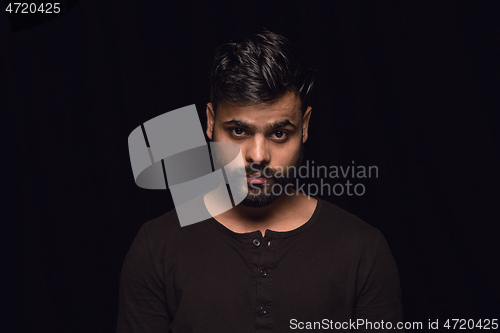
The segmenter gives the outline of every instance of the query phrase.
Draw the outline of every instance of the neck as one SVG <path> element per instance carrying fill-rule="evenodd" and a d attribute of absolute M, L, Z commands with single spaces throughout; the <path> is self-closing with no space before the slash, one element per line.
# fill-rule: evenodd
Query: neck
<path fill-rule="evenodd" d="M 240 204 L 229 210 L 214 217 L 217 221 L 233 231 L 239 233 L 245 233 L 260 230 L 263 235 L 266 229 L 278 231 L 288 231 L 307 221 L 308 217 L 300 216 L 306 205 L 311 204 L 311 200 L 307 200 L 307 197 L 303 193 L 295 192 L 294 195 L 283 195 L 271 204 L 263 207 L 248 207 Z M 308 206 L 314 210 L 316 199 L 311 199 L 314 200 L 313 206 Z M 297 221 L 297 216 L 300 221 Z"/>

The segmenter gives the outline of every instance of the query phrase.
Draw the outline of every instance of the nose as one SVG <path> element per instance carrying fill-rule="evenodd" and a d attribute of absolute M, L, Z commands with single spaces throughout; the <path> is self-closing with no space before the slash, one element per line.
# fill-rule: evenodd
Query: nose
<path fill-rule="evenodd" d="M 270 153 L 268 149 L 266 141 L 264 137 L 265 136 L 255 135 L 252 139 L 247 141 L 247 145 L 245 153 L 245 158 L 247 162 L 252 163 L 257 163 L 265 165 L 268 165 L 270 161 Z"/>

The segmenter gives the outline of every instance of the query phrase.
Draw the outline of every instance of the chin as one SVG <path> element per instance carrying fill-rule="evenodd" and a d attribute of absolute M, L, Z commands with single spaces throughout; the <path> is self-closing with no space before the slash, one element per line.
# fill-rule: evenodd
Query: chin
<path fill-rule="evenodd" d="M 244 200 L 240 203 L 245 206 L 257 208 L 264 207 L 271 204 L 277 200 L 280 196 L 273 194 L 270 190 L 270 185 L 261 185 L 251 184 L 251 187 L 249 183 L 248 193 Z M 256 191 L 255 187 L 259 187 L 260 191 Z M 264 188 L 267 187 L 267 190 Z"/>
<path fill-rule="evenodd" d="M 272 195 L 247 196 L 240 204 L 241 204 L 247 207 L 259 208 L 264 207 L 271 204 L 276 201 L 279 197 L 279 196 L 274 195 L 270 194 Z"/>

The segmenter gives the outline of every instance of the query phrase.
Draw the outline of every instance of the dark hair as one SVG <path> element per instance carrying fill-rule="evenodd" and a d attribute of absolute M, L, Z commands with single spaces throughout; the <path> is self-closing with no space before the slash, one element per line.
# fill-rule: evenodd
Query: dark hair
<path fill-rule="evenodd" d="M 235 41 L 221 45 L 216 50 L 210 79 L 211 93 L 211 102 L 215 111 L 221 102 L 232 102 L 241 105 L 248 105 L 273 102 L 289 92 L 294 92 L 300 94 L 302 114 L 307 107 L 314 80 L 314 70 L 305 62 L 297 49 L 284 37 L 266 30 L 260 33 L 249 36 L 241 36 Z"/>

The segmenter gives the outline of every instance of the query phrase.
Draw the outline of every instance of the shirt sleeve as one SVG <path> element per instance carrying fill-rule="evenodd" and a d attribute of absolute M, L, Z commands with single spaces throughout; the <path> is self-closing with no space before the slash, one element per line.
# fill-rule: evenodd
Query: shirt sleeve
<path fill-rule="evenodd" d="M 120 278 L 119 295 L 119 304 L 116 333 L 165 333 L 169 331 L 170 320 L 167 313 L 165 290 L 160 273 L 154 265 L 154 261 L 151 254 L 149 240 L 146 225 L 143 225 L 136 236 L 130 249 L 126 256 L 122 269 Z"/>
<path fill-rule="evenodd" d="M 360 264 L 358 280 L 360 283 L 358 296 L 355 304 L 353 317 L 358 323 L 362 323 L 355 332 L 404 332 L 404 329 L 398 329 L 398 323 L 403 323 L 403 316 L 401 300 L 401 291 L 398 270 L 388 245 L 382 234 L 377 229 L 377 237 L 365 247 L 365 256 Z"/>

